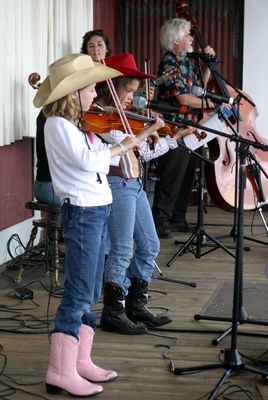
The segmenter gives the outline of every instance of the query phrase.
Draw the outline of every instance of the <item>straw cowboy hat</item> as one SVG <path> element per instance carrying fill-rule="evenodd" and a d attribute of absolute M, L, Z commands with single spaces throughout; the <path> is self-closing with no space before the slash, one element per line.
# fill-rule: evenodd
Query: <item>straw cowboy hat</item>
<path fill-rule="evenodd" d="M 105 66 L 99 63 L 93 62 L 92 58 L 89 55 L 77 53 L 79 54 L 70 54 L 59 59 L 48 67 L 48 75 L 39 87 L 38 91 L 33 100 L 34 106 L 38 108 L 51 103 L 69 94 L 76 90 L 81 89 L 91 84 L 122 75 L 119 71 Z"/>
<path fill-rule="evenodd" d="M 142 79 L 150 78 L 154 79 L 155 77 L 154 75 L 146 74 L 138 70 L 134 56 L 130 53 L 123 53 L 115 55 L 105 58 L 105 62 L 106 66 L 117 69 L 119 71 L 125 76 L 128 77 L 136 77 Z"/>

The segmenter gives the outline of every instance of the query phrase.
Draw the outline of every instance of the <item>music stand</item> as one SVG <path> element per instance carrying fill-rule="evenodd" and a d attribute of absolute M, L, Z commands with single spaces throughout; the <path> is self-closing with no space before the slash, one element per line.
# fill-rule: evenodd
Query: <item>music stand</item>
<path fill-rule="evenodd" d="M 237 332 L 240 316 L 241 318 L 241 304 L 243 285 L 243 217 L 244 193 L 246 181 L 246 159 L 250 144 L 263 150 L 268 150 L 267 146 L 252 142 L 241 138 L 234 137 L 230 140 L 238 140 L 239 142 L 238 150 L 239 160 L 239 180 L 238 201 L 237 224 L 237 231 L 236 250 L 235 265 L 232 314 L 231 343 L 230 349 L 224 349 L 224 362 L 215 364 L 195 366 L 187 368 L 175 368 L 174 373 L 178 375 L 186 374 L 190 372 L 198 372 L 207 370 L 223 368 L 224 372 L 214 389 L 209 395 L 208 400 L 212 400 L 216 399 L 218 394 L 226 379 L 231 377 L 233 372 L 239 373 L 245 371 L 260 375 L 267 380 L 268 375 L 268 371 L 263 371 L 245 364 L 242 360 L 237 345 Z"/>

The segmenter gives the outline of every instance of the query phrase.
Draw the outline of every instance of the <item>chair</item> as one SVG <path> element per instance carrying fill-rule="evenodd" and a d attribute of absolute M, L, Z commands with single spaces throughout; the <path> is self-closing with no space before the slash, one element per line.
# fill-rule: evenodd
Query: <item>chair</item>
<path fill-rule="evenodd" d="M 25 248 L 25 251 L 22 257 L 20 269 L 16 277 L 16 281 L 19 282 L 21 281 L 23 272 L 27 265 L 33 254 L 34 242 L 38 232 L 38 228 L 46 229 L 47 233 L 46 237 L 45 250 L 45 256 L 46 274 L 55 272 L 55 280 L 54 282 L 56 286 L 59 286 L 58 276 L 59 266 L 60 261 L 59 260 L 59 234 L 60 230 L 59 215 L 61 206 L 58 204 L 53 204 L 41 203 L 37 201 L 31 201 L 25 203 L 25 208 L 35 211 L 40 211 L 45 213 L 48 217 L 40 219 L 33 219 L 33 227 L 31 231 L 30 237 Z"/>

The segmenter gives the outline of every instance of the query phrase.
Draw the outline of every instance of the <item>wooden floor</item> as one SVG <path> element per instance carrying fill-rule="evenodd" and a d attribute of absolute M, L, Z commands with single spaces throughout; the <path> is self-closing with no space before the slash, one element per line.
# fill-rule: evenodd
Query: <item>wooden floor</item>
<path fill-rule="evenodd" d="M 226 377 L 221 393 L 225 390 L 225 397 L 219 394 L 217 399 L 268 399 L 268 388 L 257 373 L 234 369 L 234 375 L 229 377 L 221 364 L 231 347 L 229 336 L 220 342 L 218 346 L 212 345 L 212 341 L 231 324 L 227 321 L 218 321 L 205 319 L 195 320 L 194 315 L 206 316 L 202 310 L 220 285 L 230 281 L 233 288 L 235 260 L 226 250 L 235 244 L 229 234 L 233 223 L 233 214 L 222 211 L 214 207 L 208 207 L 204 217 L 204 225 L 205 233 L 214 237 L 226 236 L 217 240 L 225 247 L 196 258 L 196 247 L 192 247 L 175 260 L 170 267 L 165 266 L 174 254 L 181 248 L 181 244 L 175 245 L 173 239 L 161 240 L 161 252 L 157 260 L 157 264 L 161 270 L 164 278 L 196 283 L 196 287 L 157 279 L 159 272 L 155 270 L 155 278 L 150 287 L 150 307 L 156 312 L 169 314 L 174 321 L 161 331 L 152 331 L 148 334 L 139 336 L 129 336 L 102 332 L 98 327 L 95 338 L 93 357 L 97 364 L 118 370 L 119 378 L 113 382 L 103 384 L 104 392 L 98 396 L 101 400 L 157 400 L 180 399 L 186 400 L 209 399 L 209 392 L 214 390 L 221 376 Z M 31 284 L 34 294 L 34 302 L 25 299 L 21 304 L 13 296 L 16 286 L 6 275 L 7 283 L 0 292 L 1 311 L 1 368 L 3 373 L 0 379 L 0 399 L 65 399 L 69 397 L 65 394 L 54 396 L 45 393 L 44 378 L 48 362 L 49 348 L 47 329 L 47 319 L 52 320 L 59 300 L 56 296 L 51 298 L 39 281 Z M 257 319 L 261 323 L 246 323 L 238 328 L 237 345 L 233 347 L 238 349 L 237 358 L 246 363 L 246 367 L 253 365 L 254 359 L 261 357 L 262 362 L 268 361 L 268 355 L 264 354 L 268 349 L 268 322 Z M 251 251 L 243 251 L 241 264 L 244 270 L 244 284 L 268 284 L 268 245 L 245 239 L 243 244 Z M 253 212 L 245 212 L 245 221 L 244 234 L 251 239 L 268 242 L 267 235 L 259 214 L 253 219 Z M 175 375 L 171 370 L 171 363 L 177 369 L 187 367 L 211 364 L 216 364 L 219 368 L 186 375 Z M 252 302 L 257 312 L 266 311 L 268 301 L 261 304 L 253 297 Z M 196 222 L 196 207 L 191 207 L 189 214 L 189 222 Z M 185 243 L 189 234 L 180 234 L 175 237 Z M 34 277 L 34 271 L 30 268 L 24 273 Z M 8 276 L 14 276 L 15 270 L 5 270 Z M 210 248 L 203 243 L 202 253 Z M 230 302 L 232 294 L 226 296 L 226 303 Z M 100 312 L 101 304 L 95 309 Z"/>

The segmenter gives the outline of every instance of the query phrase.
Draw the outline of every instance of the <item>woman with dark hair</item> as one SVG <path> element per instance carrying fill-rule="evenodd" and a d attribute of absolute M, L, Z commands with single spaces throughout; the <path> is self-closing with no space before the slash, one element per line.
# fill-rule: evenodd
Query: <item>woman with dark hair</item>
<path fill-rule="evenodd" d="M 81 53 L 87 54 L 91 56 L 94 61 L 98 61 L 105 58 L 109 56 L 113 53 L 112 52 L 109 40 L 103 31 L 99 29 L 97 30 L 88 31 L 83 37 L 83 40 L 81 48 Z"/>

